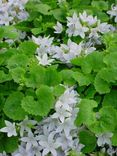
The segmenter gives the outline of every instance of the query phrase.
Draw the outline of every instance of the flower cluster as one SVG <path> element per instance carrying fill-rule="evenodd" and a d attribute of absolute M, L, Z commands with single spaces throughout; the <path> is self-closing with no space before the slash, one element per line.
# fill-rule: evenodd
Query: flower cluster
<path fill-rule="evenodd" d="M 117 4 L 116 6 L 112 5 L 111 11 L 110 9 L 107 13 L 110 15 L 111 18 L 114 17 L 114 21 L 117 23 Z"/>
<path fill-rule="evenodd" d="M 69 88 L 67 87 L 64 93 L 60 96 L 55 105 L 55 112 L 51 116 L 44 119 L 39 123 L 33 120 L 29 120 L 27 117 L 20 123 L 16 125 L 19 126 L 20 132 L 20 139 L 21 143 L 18 150 L 13 153 L 12 156 L 40 156 L 44 156 L 50 153 L 54 156 L 59 156 L 63 155 L 64 156 L 68 154 L 70 150 L 74 150 L 78 152 L 85 146 L 79 143 L 78 134 L 78 129 L 74 124 L 77 114 L 79 110 L 77 106 L 75 105 L 79 103 L 80 99 L 77 93 L 73 88 L 73 87 Z M 6 133 L 7 133 L 8 137 L 15 136 L 17 135 L 15 125 L 15 123 L 12 124 L 11 122 L 7 121 L 5 121 L 6 127 L 2 128 L 0 131 Z"/>
<path fill-rule="evenodd" d="M 28 15 L 28 14 L 25 10 L 25 4 L 26 4 L 28 0 L 7 0 L 9 1 L 0 0 L 0 23 L 1 27 L 3 25 L 8 25 L 16 23 L 18 21 L 22 21 L 26 19 L 27 19 Z"/>
<path fill-rule="evenodd" d="M 74 36 L 79 36 L 83 39 L 87 39 L 90 43 L 91 41 L 93 45 L 98 44 L 100 43 L 100 39 L 99 41 L 101 34 L 103 34 L 109 32 L 112 28 L 112 26 L 111 25 L 106 23 L 105 21 L 105 23 L 101 23 L 101 21 L 95 16 L 94 18 L 92 15 L 88 15 L 85 10 L 83 13 L 79 13 L 79 17 L 75 12 L 72 17 L 67 17 L 67 28 L 66 33 L 67 33 L 69 37 Z M 60 24 L 58 25 L 58 22 L 55 28 L 56 31 L 58 26 L 59 28 L 60 30 Z M 61 29 L 62 31 L 62 28 Z"/>
<path fill-rule="evenodd" d="M 53 39 L 53 37 L 49 38 L 49 36 L 47 37 L 43 37 L 43 38 L 39 36 L 38 38 L 37 38 L 33 36 L 32 38 L 34 42 L 38 45 L 39 45 L 39 48 L 37 48 L 36 53 L 36 58 L 38 59 L 39 63 L 40 64 L 44 66 L 49 65 L 51 65 L 52 62 L 56 60 L 59 60 L 64 63 L 70 63 L 70 59 L 71 60 L 76 57 L 79 56 L 83 55 L 87 55 L 92 52 L 96 50 L 96 48 L 91 46 L 90 45 L 89 43 L 85 43 L 81 42 L 78 44 L 74 42 L 70 39 L 69 38 L 67 44 L 60 44 L 60 46 L 54 45 L 53 42 L 54 37 Z"/>
<path fill-rule="evenodd" d="M 67 44 L 63 43 L 61 43 L 58 45 L 54 45 L 54 38 L 52 37 L 42 37 L 40 36 L 37 38 L 33 36 L 32 39 L 39 47 L 36 52 L 36 56 L 40 64 L 44 66 L 49 65 L 55 60 L 59 60 L 63 62 L 64 63 L 70 63 L 70 62 L 73 58 L 78 57 L 82 55 L 88 55 L 88 54 L 93 52 L 96 50 L 95 45 L 101 43 L 100 36 L 101 38 L 101 34 L 104 34 L 108 32 L 113 29 L 112 25 L 105 23 L 101 23 L 100 20 L 97 19 L 97 17 L 93 17 L 92 15 L 87 15 L 86 11 L 85 11 L 81 14 L 80 12 L 78 17 L 76 13 L 74 13 L 72 17 L 67 17 L 67 25 L 66 34 L 68 34 L 68 39 Z M 60 22 L 56 22 L 58 23 L 53 27 L 55 31 L 54 32 L 55 34 L 59 34 L 63 32 L 63 26 Z M 73 36 L 80 36 L 82 39 L 83 40 L 79 43 L 74 42 L 69 38 Z"/>

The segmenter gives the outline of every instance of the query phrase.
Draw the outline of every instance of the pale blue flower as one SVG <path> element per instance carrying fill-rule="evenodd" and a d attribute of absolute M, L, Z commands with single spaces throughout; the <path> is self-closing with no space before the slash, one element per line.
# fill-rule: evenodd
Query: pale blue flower
<path fill-rule="evenodd" d="M 0 132 L 8 133 L 7 134 L 8 137 L 14 136 L 17 136 L 16 130 L 15 123 L 11 123 L 11 122 L 5 120 L 6 127 L 0 129 Z"/>

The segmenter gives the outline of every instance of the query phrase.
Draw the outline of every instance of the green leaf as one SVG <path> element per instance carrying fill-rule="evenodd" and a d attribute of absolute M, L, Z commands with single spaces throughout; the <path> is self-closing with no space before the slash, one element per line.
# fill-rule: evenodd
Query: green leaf
<path fill-rule="evenodd" d="M 38 101 L 35 101 L 33 96 L 27 96 L 25 97 L 24 97 L 21 104 L 23 109 L 28 113 L 36 116 L 36 115 L 40 115 L 39 112 L 39 105 Z"/>
<path fill-rule="evenodd" d="M 97 133 L 109 132 L 113 132 L 117 126 L 116 122 L 117 120 L 117 113 L 116 109 L 115 109 L 111 106 L 105 106 L 101 108 L 98 115 L 100 117 L 98 117 L 96 122 L 91 125 L 90 125 L 89 129 L 93 132 L 99 134 Z"/>
<path fill-rule="evenodd" d="M 97 74 L 94 81 L 94 86 L 97 92 L 101 93 L 99 94 L 109 93 L 110 92 L 110 88 L 108 87 L 110 87 L 108 83 L 101 78 L 100 79 L 100 75 L 98 74 Z"/>
<path fill-rule="evenodd" d="M 40 87 L 41 84 L 44 84 L 45 78 L 45 68 L 39 65 L 35 64 L 31 64 L 30 68 L 29 66 L 29 71 L 26 73 L 25 78 L 25 85 L 28 87 L 36 88 Z"/>
<path fill-rule="evenodd" d="M 65 13 L 62 9 L 58 8 L 60 9 L 55 9 L 51 11 L 53 15 L 56 20 L 61 22 L 65 22 Z"/>
<path fill-rule="evenodd" d="M 27 55 L 30 56 L 35 54 L 37 47 L 38 46 L 34 43 L 30 41 L 26 41 L 22 43 L 19 45 L 19 52 Z"/>
<path fill-rule="evenodd" d="M 21 83 L 19 84 L 23 83 L 25 73 L 25 69 L 20 67 L 16 67 L 18 68 L 11 69 L 10 72 L 11 75 L 14 81 L 14 82 L 19 83 Z"/>
<path fill-rule="evenodd" d="M 100 22 L 108 22 L 109 18 L 109 16 L 104 12 L 95 10 L 94 13 L 95 11 L 95 16 L 98 16 L 96 17 L 102 21 Z"/>
<path fill-rule="evenodd" d="M 7 67 L 9 68 L 7 69 L 13 69 L 17 67 L 26 67 L 28 63 L 29 59 L 26 55 L 22 54 L 16 54 L 14 55 L 9 59 Z"/>
<path fill-rule="evenodd" d="M 97 1 L 92 1 L 92 6 L 97 9 L 102 10 L 108 10 L 108 2 L 102 1 L 103 0 L 99 0 Z"/>
<path fill-rule="evenodd" d="M 4 140 L 4 151 L 8 152 L 6 153 L 11 153 L 15 151 L 18 147 L 18 139 L 19 141 L 18 137 L 10 137 L 12 138 L 5 137 Z"/>
<path fill-rule="evenodd" d="M 0 134 L 0 152 L 2 153 L 4 151 L 4 147 L 3 143 L 4 139 L 3 134 Z M 1 128 L 2 128 L 2 127 L 1 126 Z"/>
<path fill-rule="evenodd" d="M 36 90 L 37 98 L 39 100 L 35 100 L 33 96 L 27 96 L 23 98 L 22 103 L 22 108 L 27 112 L 30 114 L 34 115 L 45 116 L 49 113 L 50 109 L 53 107 L 54 101 L 54 97 L 50 88 L 47 86 L 42 85 L 39 89 Z"/>
<path fill-rule="evenodd" d="M 82 56 L 78 57 L 77 57 L 71 60 L 71 62 L 72 64 L 77 66 L 81 66 L 85 58 Z"/>
<path fill-rule="evenodd" d="M 73 74 L 73 78 L 78 82 L 79 86 L 84 86 L 84 85 L 88 86 L 93 80 L 93 76 L 91 75 L 86 75 L 80 72 L 74 72 Z"/>
<path fill-rule="evenodd" d="M 43 32 L 42 26 L 41 28 L 35 28 L 31 29 L 31 32 L 35 35 L 37 35 Z"/>
<path fill-rule="evenodd" d="M 37 3 L 29 2 L 28 4 L 27 2 L 26 8 L 29 10 L 35 11 L 40 13 L 44 15 L 51 15 L 50 11 L 51 7 L 49 5 L 41 3 Z"/>
<path fill-rule="evenodd" d="M 100 78 L 109 83 L 111 83 L 109 82 L 115 83 L 117 79 L 117 69 L 106 68 L 102 68 L 104 69 L 101 69 L 99 73 L 98 73 L 100 77 Z"/>
<path fill-rule="evenodd" d="M 73 151 L 70 151 L 68 156 L 85 156 L 83 153 L 72 150 Z"/>
<path fill-rule="evenodd" d="M 117 33 L 109 31 L 111 32 L 104 34 L 104 36 L 102 38 L 105 44 L 107 49 L 106 49 L 109 53 L 113 52 L 117 52 L 111 49 L 113 49 L 113 45 L 116 50 L 117 46 L 116 48 L 117 40 Z M 112 50 L 112 51 L 111 52 L 111 50 Z"/>
<path fill-rule="evenodd" d="M 2 35 L 1 33 L 0 38 L 4 38 L 17 39 L 19 37 L 19 33 L 15 28 L 14 26 L 5 26 L 1 28 L 0 29 L 2 31 Z"/>
<path fill-rule="evenodd" d="M 66 85 L 70 84 L 68 85 L 74 85 L 75 81 L 73 77 L 73 73 L 75 73 L 73 71 L 68 69 L 65 69 L 61 71 L 62 81 L 63 79 L 64 84 L 68 84 Z"/>
<path fill-rule="evenodd" d="M 24 95 L 20 92 L 16 91 L 18 92 L 15 92 L 11 94 L 10 95 L 7 99 L 5 103 L 3 111 L 4 111 L 5 115 L 9 117 L 10 119 L 17 120 L 23 120 L 25 117 L 26 113 L 24 111 L 21 106 L 21 100 L 22 100 Z"/>
<path fill-rule="evenodd" d="M 38 89 L 36 91 L 37 96 L 39 104 L 39 114 L 40 116 L 44 116 L 48 114 L 51 108 L 53 108 L 54 102 L 54 97 L 52 92 L 50 88 L 50 87 L 44 85 L 42 86 Z"/>
<path fill-rule="evenodd" d="M 111 92 L 105 95 L 103 101 L 102 105 L 103 103 L 103 106 L 112 106 L 117 109 L 117 91 L 115 90 L 111 90 Z"/>
<path fill-rule="evenodd" d="M 96 113 L 92 110 L 98 105 L 96 101 L 87 99 L 82 99 L 79 105 L 78 104 L 79 110 L 79 112 L 77 116 L 76 121 L 75 120 L 76 125 L 79 125 L 84 124 L 89 125 L 93 124 L 96 120 Z"/>
<path fill-rule="evenodd" d="M 113 69 L 114 68 L 116 68 L 117 70 L 117 53 L 115 52 L 113 53 L 111 53 L 106 56 L 105 55 L 104 62 L 108 67 L 109 67 Z"/>
<path fill-rule="evenodd" d="M 92 53 L 87 56 L 86 56 L 81 65 L 83 73 L 84 72 L 85 73 L 89 73 L 93 70 L 95 72 L 101 71 L 99 70 L 105 66 L 105 63 L 104 65 L 103 60 L 104 54 L 99 52 L 95 52 L 93 53 Z"/>
<path fill-rule="evenodd" d="M 116 130 L 113 134 L 112 139 L 112 144 L 113 146 L 117 146 L 117 128 Z"/>
<path fill-rule="evenodd" d="M 4 51 L 2 52 L 1 50 L 0 55 L 0 65 L 3 65 L 1 66 L 5 65 L 4 66 L 7 65 L 8 60 L 9 60 L 14 53 L 16 53 L 16 49 L 11 48 L 11 49 L 6 50 L 4 53 Z"/>
<path fill-rule="evenodd" d="M 57 71 L 56 67 L 52 66 L 51 66 L 47 68 L 45 74 L 45 84 L 49 86 L 53 86 L 57 85 L 61 83 L 61 78 L 62 80 L 61 74 L 58 72 Z"/>
<path fill-rule="evenodd" d="M 7 74 L 2 70 L 0 70 L 0 83 L 2 83 L 6 81 L 10 81 L 12 78 L 10 74 L 9 73 Z"/>
<path fill-rule="evenodd" d="M 62 85 L 58 85 L 53 88 L 53 92 L 54 96 L 59 97 L 64 93 L 65 89 L 66 88 Z"/>
<path fill-rule="evenodd" d="M 85 93 L 86 98 L 91 99 L 89 98 L 94 98 L 95 93 L 96 95 L 96 91 L 94 87 L 94 86 L 91 85 L 85 92 L 84 95 Z"/>
<path fill-rule="evenodd" d="M 86 146 L 82 149 L 83 154 L 84 153 L 88 153 L 93 152 L 94 148 L 95 150 L 97 140 L 96 139 L 95 135 L 89 131 L 88 130 L 84 130 L 79 133 L 80 144 L 81 143 L 84 145 Z"/>

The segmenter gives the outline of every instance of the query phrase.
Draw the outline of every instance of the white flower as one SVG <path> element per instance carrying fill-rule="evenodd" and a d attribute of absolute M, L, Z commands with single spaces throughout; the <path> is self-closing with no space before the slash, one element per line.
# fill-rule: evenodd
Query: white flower
<path fill-rule="evenodd" d="M 75 32 L 75 28 L 76 30 L 75 26 L 78 21 L 79 23 L 79 19 L 76 13 L 74 13 L 72 17 L 67 17 L 67 24 L 68 28 L 66 32 L 69 36 L 76 35 L 74 34 Z"/>
<path fill-rule="evenodd" d="M 76 13 L 74 13 L 72 17 L 67 17 L 67 26 L 75 25 L 78 21 L 79 23 L 79 19 Z"/>
<path fill-rule="evenodd" d="M 75 105 L 78 101 L 78 95 L 76 91 L 75 92 L 71 86 L 71 88 L 67 88 L 64 93 L 64 94 L 60 96 L 58 101 L 55 106 L 55 108 L 60 107 L 62 106 L 63 108 L 69 111 L 73 110 L 70 108 Z"/>
<path fill-rule="evenodd" d="M 31 131 L 31 127 L 35 125 L 37 122 L 33 120 L 29 120 L 27 116 L 23 121 L 18 124 L 20 127 L 20 136 L 22 137 L 25 131 L 27 132 Z"/>
<path fill-rule="evenodd" d="M 78 152 L 81 152 L 81 150 L 85 145 L 79 143 L 79 139 L 77 138 L 73 140 L 73 142 L 72 149 Z"/>
<path fill-rule="evenodd" d="M 68 41 L 67 45 L 63 44 L 61 44 L 61 47 L 65 54 L 66 53 L 67 55 L 67 52 L 73 55 L 73 56 L 77 56 L 80 55 L 81 50 L 81 46 L 77 44 L 74 42 L 72 42 L 69 38 Z"/>
<path fill-rule="evenodd" d="M 102 33 L 102 34 L 107 33 L 110 31 L 111 25 L 106 23 L 102 23 L 98 24 L 98 28 L 97 26 L 98 31 Z"/>
<path fill-rule="evenodd" d="M 6 152 L 4 150 L 3 153 L 0 153 L 0 156 L 7 156 Z"/>
<path fill-rule="evenodd" d="M 51 132 L 47 138 L 45 138 L 45 135 L 41 136 L 41 141 L 40 139 L 39 143 L 42 147 L 43 149 L 42 156 L 44 156 L 48 154 L 50 151 L 53 156 L 57 156 L 57 152 L 56 149 L 61 146 L 60 145 L 58 142 L 56 142 L 55 138 L 54 140 L 55 132 Z"/>
<path fill-rule="evenodd" d="M 26 143 L 26 150 L 28 150 L 32 147 L 37 147 L 38 146 L 38 142 L 36 142 L 40 139 L 39 138 L 38 136 L 34 136 L 32 132 L 30 131 L 29 130 L 28 135 L 27 137 L 23 137 L 22 136 L 21 141 Z"/>
<path fill-rule="evenodd" d="M 107 154 L 110 156 L 114 156 L 112 155 L 116 154 L 116 150 L 111 146 L 107 149 Z"/>
<path fill-rule="evenodd" d="M 116 6 L 112 5 L 112 10 L 109 10 L 107 13 L 112 17 L 110 18 L 114 17 L 116 18 L 114 19 L 116 23 L 117 21 L 117 4 Z"/>
<path fill-rule="evenodd" d="M 40 64 L 44 66 L 51 65 L 51 63 L 55 60 L 53 59 L 49 59 L 48 55 L 45 53 L 42 57 L 38 56 L 35 57 L 38 59 L 39 63 Z"/>
<path fill-rule="evenodd" d="M 95 51 L 96 49 L 97 48 L 90 46 L 93 44 L 90 42 L 82 43 L 84 42 L 81 43 L 82 47 L 82 52 L 86 55 L 87 55 Z"/>
<path fill-rule="evenodd" d="M 52 50 L 56 52 L 53 54 L 53 58 L 55 58 L 59 59 L 63 62 L 69 63 L 71 59 L 75 58 L 75 57 L 80 55 L 81 51 L 81 47 L 82 48 L 80 44 L 79 45 L 74 42 L 73 42 L 69 39 L 66 46 L 66 44 L 61 44 L 60 47 L 57 47 L 56 45 L 55 49 Z"/>
<path fill-rule="evenodd" d="M 59 124 L 57 119 L 53 119 L 51 116 L 49 117 L 43 121 L 43 128 L 46 127 L 47 126 L 47 128 L 45 129 L 47 129 L 44 134 L 48 133 L 46 132 L 51 132 L 55 130 L 57 128 L 58 124 Z M 46 125 L 46 126 L 45 126 L 45 125 Z"/>
<path fill-rule="evenodd" d="M 66 32 L 68 35 L 69 36 L 73 36 L 71 35 L 76 36 L 80 36 L 82 38 L 86 37 L 85 36 L 85 32 L 87 32 L 89 30 L 88 27 L 82 26 L 82 25 L 79 20 L 79 18 L 78 18 L 76 13 L 74 13 L 72 17 L 67 17 L 67 24 L 68 28 Z"/>
<path fill-rule="evenodd" d="M 5 16 L 1 15 L 0 16 L 0 25 L 7 25 L 7 27 L 10 23 L 11 20 L 12 22 L 13 18 L 6 13 L 3 15 Z"/>
<path fill-rule="evenodd" d="M 58 59 L 62 61 L 64 61 L 63 54 L 64 53 L 62 49 L 60 48 L 62 47 L 57 46 L 53 46 L 52 48 L 53 56 L 52 57 L 56 59 Z"/>
<path fill-rule="evenodd" d="M 63 134 L 61 134 L 60 137 L 57 138 L 57 142 L 59 142 L 63 151 L 64 151 L 71 148 L 73 146 L 73 142 L 72 137 L 67 137 Z"/>
<path fill-rule="evenodd" d="M 76 118 L 79 111 L 79 108 L 75 107 L 77 108 L 73 108 L 71 114 L 72 112 L 72 114 L 71 118 L 73 122 L 74 122 Z"/>
<path fill-rule="evenodd" d="M 97 142 L 98 146 L 104 146 L 106 144 L 111 145 L 111 138 L 113 135 L 113 133 L 111 133 L 107 132 L 109 133 L 104 133 L 96 135 L 98 138 Z"/>
<path fill-rule="evenodd" d="M 65 119 L 65 118 L 69 118 L 72 114 L 71 113 L 67 111 L 63 108 L 59 107 L 61 108 L 57 107 L 56 110 L 56 112 L 50 117 L 57 119 L 61 119 L 59 120 L 63 123 Z"/>
<path fill-rule="evenodd" d="M 56 30 L 54 32 L 58 34 L 59 34 L 63 31 L 63 27 L 61 23 L 59 22 L 57 22 L 56 26 L 52 27 Z"/>
<path fill-rule="evenodd" d="M 70 60 L 76 57 L 77 55 L 78 57 L 81 53 L 81 49 L 82 50 L 81 44 L 77 44 L 74 42 L 72 42 L 69 38 L 67 44 L 61 44 L 59 48 L 59 46 L 56 46 L 52 47 L 53 55 L 52 57 L 60 60 L 63 62 L 68 63 L 70 63 Z"/>
<path fill-rule="evenodd" d="M 65 0 L 58 0 L 58 2 L 59 4 L 67 1 Z"/>
<path fill-rule="evenodd" d="M 42 156 L 41 153 L 42 147 L 40 146 L 36 147 L 33 147 L 33 150 L 35 154 L 35 156 Z"/>
<path fill-rule="evenodd" d="M 32 150 L 33 149 L 26 150 L 23 146 L 19 146 L 19 149 L 12 154 L 12 156 L 34 156 L 34 154 Z M 39 156 L 41 156 L 40 154 Z"/>
<path fill-rule="evenodd" d="M 73 36 L 79 36 L 84 39 L 85 37 L 85 32 L 86 32 L 90 29 L 87 27 L 83 26 L 79 23 L 76 23 L 76 29 Z"/>
<path fill-rule="evenodd" d="M 91 15 L 88 16 L 85 10 L 82 14 L 80 13 L 79 12 L 79 17 L 82 22 L 87 22 L 89 26 L 96 24 L 97 20 L 97 17 L 94 17 Z"/>
<path fill-rule="evenodd" d="M 56 130 L 57 133 L 64 132 L 67 138 L 68 136 L 69 138 L 70 132 L 70 131 L 76 128 L 74 124 L 74 120 L 73 122 L 70 118 L 66 118 L 68 119 L 65 119 L 64 123 L 60 123 Z"/>
<path fill-rule="evenodd" d="M 87 55 L 95 51 L 97 49 L 94 47 L 87 47 L 84 51 L 85 54 Z"/>
<path fill-rule="evenodd" d="M 0 25 L 6 25 L 15 24 L 16 22 L 22 20 L 20 21 L 27 19 L 27 18 L 29 15 L 25 10 L 25 6 L 23 5 L 25 5 L 27 1 L 25 0 L 10 0 L 6 1 L 2 0 L 4 1 L 0 1 Z"/>
<path fill-rule="evenodd" d="M 17 136 L 15 125 L 15 123 L 11 123 L 11 122 L 5 120 L 6 127 L 0 129 L 1 132 L 7 133 L 8 138 L 9 137 L 13 136 Z"/>
<path fill-rule="evenodd" d="M 22 21 L 26 20 L 27 19 L 29 15 L 26 11 L 21 11 L 23 12 L 19 12 L 17 15 L 18 19 Z"/>
<path fill-rule="evenodd" d="M 49 38 L 49 36 L 45 37 L 41 37 L 40 35 L 37 39 L 35 36 L 32 36 L 32 39 L 35 43 L 41 47 L 45 47 L 50 48 L 53 42 L 54 37 L 53 39 L 53 37 Z"/>

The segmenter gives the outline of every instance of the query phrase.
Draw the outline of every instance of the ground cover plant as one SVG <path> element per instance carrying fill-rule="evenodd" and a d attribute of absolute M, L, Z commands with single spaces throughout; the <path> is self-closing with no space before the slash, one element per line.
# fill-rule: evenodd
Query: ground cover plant
<path fill-rule="evenodd" d="M 115 0 L 0 0 L 0 156 L 117 156 L 117 1 Z"/>

